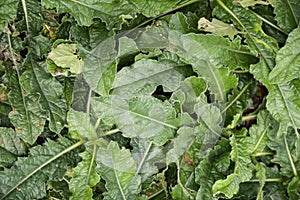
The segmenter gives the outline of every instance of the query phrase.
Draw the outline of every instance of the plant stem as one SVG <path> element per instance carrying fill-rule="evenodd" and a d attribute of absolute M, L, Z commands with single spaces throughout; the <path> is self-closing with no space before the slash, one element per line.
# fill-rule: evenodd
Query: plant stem
<path fill-rule="evenodd" d="M 282 182 L 282 179 L 280 178 L 268 178 L 270 179 L 265 179 L 265 182 Z M 253 179 L 253 180 L 246 181 L 249 182 L 259 182 L 261 181 L 257 179 Z"/>
<path fill-rule="evenodd" d="M 164 189 L 162 189 L 160 190 L 154 194 L 148 197 L 149 200 L 157 196 L 163 192 L 164 192 Z"/>
<path fill-rule="evenodd" d="M 121 131 L 119 130 L 121 129 L 115 129 L 111 130 L 105 133 L 105 136 L 114 134 Z"/>
<path fill-rule="evenodd" d="M 267 24 L 281 32 L 285 34 L 285 35 L 289 34 L 287 33 L 283 30 L 271 22 L 261 16 L 254 12 L 253 12 L 258 18 Z"/>
<path fill-rule="evenodd" d="M 242 121 L 246 121 L 256 119 L 257 115 L 246 115 L 248 116 L 244 116 L 242 117 Z"/>
<path fill-rule="evenodd" d="M 251 156 L 255 157 L 266 156 L 270 155 L 274 155 L 274 153 L 272 152 L 257 152 L 259 153 L 251 154 Z"/>

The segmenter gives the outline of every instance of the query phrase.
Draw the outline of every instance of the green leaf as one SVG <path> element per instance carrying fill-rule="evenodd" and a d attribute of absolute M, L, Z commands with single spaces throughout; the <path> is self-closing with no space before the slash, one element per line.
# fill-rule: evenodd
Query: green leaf
<path fill-rule="evenodd" d="M 132 158 L 136 161 L 137 165 L 137 169 L 135 173 L 141 176 L 141 180 L 143 183 L 146 179 L 155 174 L 158 173 L 158 168 L 157 164 L 164 162 L 165 159 L 162 148 L 156 145 L 152 142 L 148 142 L 147 140 L 139 138 L 133 138 L 131 141 L 131 145 L 133 148 L 131 152 Z"/>
<path fill-rule="evenodd" d="M 256 200 L 264 200 L 264 193 L 263 189 L 265 185 L 266 177 L 266 171 L 265 173 L 266 169 L 265 170 L 266 166 L 260 163 L 257 163 L 255 167 L 255 168 L 257 172 L 256 171 L 256 176 L 259 180 L 259 185 L 260 183 L 258 190 L 258 192 Z"/>
<path fill-rule="evenodd" d="M 9 117 L 11 121 L 15 128 L 16 132 L 20 137 L 24 141 L 32 145 L 36 140 L 37 137 L 42 133 L 46 119 L 46 114 L 39 102 L 40 95 L 36 95 L 26 94 L 22 87 L 20 82 L 19 73 L 17 73 L 10 68 L 6 73 L 5 77 L 9 83 L 11 90 L 8 95 L 9 100 L 13 108 L 13 110 L 9 113 Z"/>
<path fill-rule="evenodd" d="M 131 0 L 131 2 L 135 5 L 139 12 L 147 17 L 154 17 L 167 11 L 169 11 L 177 5 L 180 1 L 181 0 L 168 0 L 164 1 L 148 0 Z"/>
<path fill-rule="evenodd" d="M 111 37 L 106 40 L 102 42 L 96 47 L 95 47 L 87 57 L 84 63 L 83 74 L 86 81 L 93 90 L 98 93 L 102 95 L 108 95 L 114 81 L 117 68 L 115 60 L 117 53 L 115 49 L 115 42 L 113 37 Z"/>
<path fill-rule="evenodd" d="M 196 31 L 198 16 L 194 13 L 190 13 L 186 14 L 186 15 L 180 12 L 176 12 L 171 18 L 169 23 L 169 27 L 171 30 L 175 30 L 183 33 L 187 33 Z"/>
<path fill-rule="evenodd" d="M 253 60 L 253 56 L 249 52 L 241 50 L 235 48 L 233 43 L 231 43 L 226 39 L 218 36 L 212 35 L 201 35 L 193 34 L 183 35 L 177 32 L 172 31 L 169 36 L 170 42 L 173 46 L 171 50 L 175 51 L 182 59 L 184 61 L 192 65 L 195 71 L 202 77 L 208 81 L 211 92 L 216 95 L 215 99 L 221 102 L 226 102 L 225 90 L 227 82 L 223 81 L 221 74 L 218 70 L 224 65 L 232 66 L 235 63 L 240 63 L 236 65 L 240 65 L 245 62 L 244 58 L 247 57 Z"/>
<path fill-rule="evenodd" d="M 300 16 L 300 6 L 298 1 L 296 0 L 276 0 L 275 3 L 275 7 L 274 12 L 276 16 L 275 17 L 276 21 L 277 21 L 279 26 L 286 32 L 288 33 L 298 26 L 299 26 Z"/>
<path fill-rule="evenodd" d="M 298 134 L 298 130 L 297 130 L 300 126 L 300 103 L 299 99 L 300 91 L 300 79 L 296 79 L 288 84 L 283 84 L 273 85 L 268 87 L 269 91 L 269 94 L 267 98 L 267 107 L 270 112 L 275 119 L 280 123 L 280 133 L 285 132 L 288 127 L 292 127 L 295 131 L 296 134 Z"/>
<path fill-rule="evenodd" d="M 235 163 L 234 173 L 230 174 L 225 180 L 219 180 L 214 183 L 212 190 L 214 195 L 222 193 L 228 198 L 232 198 L 234 194 L 235 194 L 239 191 L 239 187 L 240 183 L 251 180 L 252 174 L 252 170 L 254 169 L 254 165 L 252 164 L 250 156 L 252 147 L 254 146 L 252 139 L 250 137 L 246 137 L 246 132 L 244 128 L 240 131 L 231 136 L 230 140 L 230 144 L 232 148 L 232 150 L 230 154 L 231 158 Z"/>
<path fill-rule="evenodd" d="M 48 58 L 52 60 L 55 64 L 59 66 L 59 67 L 66 68 L 72 73 L 74 74 L 78 74 L 81 73 L 83 65 L 83 62 L 77 54 L 77 49 L 76 44 L 64 43 L 62 43 L 57 46 L 49 53 Z"/>
<path fill-rule="evenodd" d="M 220 36 L 228 36 L 232 41 L 234 37 L 234 36 L 238 34 L 240 32 L 231 24 L 227 24 L 221 21 L 214 18 L 213 18 L 211 22 L 205 18 L 203 16 L 198 22 L 198 29 L 204 31 L 213 33 Z"/>
<path fill-rule="evenodd" d="M 187 127 L 183 126 L 177 131 L 177 135 L 178 134 L 176 138 L 172 139 L 173 147 L 173 148 L 169 150 L 166 156 L 166 160 L 167 164 L 170 164 L 172 162 L 179 164 L 180 161 L 182 157 L 187 151 L 195 140 L 196 136 L 195 129 L 190 127 Z"/>
<path fill-rule="evenodd" d="M 90 188 L 94 186 L 99 182 L 100 178 L 96 171 L 96 163 L 91 153 L 87 151 L 84 152 L 80 153 L 81 158 L 82 157 L 83 161 L 80 162 L 74 170 L 74 173 L 72 179 L 70 180 L 69 187 L 71 192 L 73 193 L 71 198 L 69 198 L 73 200 L 80 199 L 87 200 L 92 199 L 93 190 Z"/>
<path fill-rule="evenodd" d="M 21 75 L 20 82 L 24 89 L 28 93 L 32 93 L 32 94 L 36 93 L 40 94 L 39 102 L 44 110 L 47 112 L 47 116 L 50 122 L 49 125 L 50 130 L 56 133 L 60 133 L 60 131 L 64 128 L 67 108 L 66 101 L 63 97 L 63 87 L 58 81 L 45 71 L 44 63 L 39 65 L 34 63 L 37 61 L 30 60 L 28 64 L 29 69 Z"/>
<path fill-rule="evenodd" d="M 162 145 L 168 140 L 172 138 L 177 127 L 177 123 L 175 112 L 173 108 L 166 102 L 162 102 L 159 100 L 152 97 L 140 97 L 128 99 L 123 99 L 118 96 L 111 96 L 106 98 L 94 98 L 92 101 L 92 107 L 95 111 L 97 117 L 102 118 L 109 121 L 114 121 L 119 129 L 122 131 L 124 136 L 132 138 L 137 137 L 151 139 L 155 144 Z"/>
<path fill-rule="evenodd" d="M 185 80 L 180 83 L 180 85 L 179 89 L 172 94 L 171 100 L 176 101 L 174 102 L 179 101 L 181 108 L 182 112 L 187 112 L 191 114 L 194 112 L 194 107 L 199 101 L 198 97 L 207 89 L 206 83 L 203 78 L 197 77 L 192 76 L 185 79 Z"/>
<path fill-rule="evenodd" d="M 63 177 L 66 171 L 69 167 L 73 166 L 77 156 L 70 152 L 69 151 L 77 147 L 82 143 L 77 143 L 73 146 L 73 142 L 68 139 L 64 138 L 60 138 L 57 142 L 51 141 L 42 146 L 36 146 L 30 149 L 29 157 L 20 157 L 15 163 L 13 167 L 0 172 L 0 199 L 14 200 L 19 199 L 38 199 L 42 198 L 46 196 L 46 192 L 45 183 L 49 181 L 60 179 Z M 64 154 L 68 152 L 69 152 L 68 154 Z"/>
<path fill-rule="evenodd" d="M 299 199 L 300 197 L 300 181 L 299 177 L 294 177 L 291 182 L 290 182 L 288 186 L 288 190 L 289 198 L 292 199 Z"/>
<path fill-rule="evenodd" d="M 200 188 L 197 193 L 197 199 L 201 200 L 212 199 L 216 199 L 213 195 L 212 191 L 212 187 L 215 181 L 216 181 L 223 178 L 225 173 L 226 173 L 230 165 L 230 157 L 229 155 L 230 151 L 230 147 L 229 142 L 223 139 L 224 140 L 219 141 L 218 143 L 205 157 L 195 169 L 195 177 L 196 183 L 200 184 Z"/>
<path fill-rule="evenodd" d="M 274 132 L 270 132 L 268 135 L 269 141 L 267 144 L 269 148 L 275 151 L 276 151 L 276 153 L 273 158 L 272 162 L 280 165 L 280 174 L 287 177 L 297 176 L 299 172 L 299 168 L 298 167 L 300 163 L 299 154 L 299 150 L 297 146 L 297 142 L 299 145 L 299 138 L 296 138 L 294 133 L 286 133 L 279 135 L 275 135 L 278 133 Z"/>
<path fill-rule="evenodd" d="M 99 2 L 95 2 L 92 0 L 87 0 L 83 2 L 81 1 L 74 1 L 64 0 L 60 1 L 46 0 L 42 0 L 42 5 L 49 9 L 56 8 L 59 14 L 64 13 L 69 13 L 74 16 L 74 17 L 80 26 L 90 26 L 93 22 L 93 18 L 99 18 L 106 23 L 108 28 L 110 29 L 116 24 L 120 21 L 120 16 L 125 15 L 132 16 L 136 13 L 135 8 L 131 3 L 126 0 L 115 1 L 111 1 L 107 0 Z"/>
<path fill-rule="evenodd" d="M 107 192 L 104 193 L 104 199 L 108 200 L 109 199 L 113 199 L 117 200 L 121 199 L 125 200 L 136 199 L 139 193 L 139 189 L 141 182 L 141 177 L 135 174 L 136 168 L 136 164 L 131 156 L 130 151 L 124 148 L 120 149 L 117 143 L 112 141 L 108 145 L 107 147 L 99 147 L 97 154 L 97 170 L 100 174 L 102 178 L 106 181 L 106 186 Z"/>
<path fill-rule="evenodd" d="M 137 62 L 131 67 L 126 67 L 117 73 L 115 81 L 112 88 L 112 94 L 122 96 L 123 98 L 127 98 L 135 96 L 146 95 L 151 95 L 155 90 L 158 85 L 162 85 L 165 92 L 171 92 L 175 90 L 179 87 L 180 82 L 184 77 L 175 69 L 179 67 L 177 63 L 169 62 L 158 62 L 154 60 L 142 59 Z"/>
<path fill-rule="evenodd" d="M 17 11 L 17 7 L 19 2 L 18 0 L 2 0 L 0 4 L 0 32 L 3 32 L 4 28 L 5 28 L 8 21 L 13 20 L 16 18 Z"/>
<path fill-rule="evenodd" d="M 286 83 L 296 78 L 299 78 L 300 68 L 300 36 L 300 26 L 290 33 L 288 38 L 284 47 L 279 50 L 277 55 L 276 58 L 276 65 L 269 75 L 269 78 L 272 83 Z"/>
<path fill-rule="evenodd" d="M 96 139 L 97 138 L 97 134 L 95 128 L 91 123 L 91 120 L 89 114 L 87 113 L 76 111 L 72 109 L 70 109 L 68 113 L 68 117 L 69 131 L 70 133 L 74 134 L 73 137 L 78 139 L 82 139 L 83 138 L 91 141 Z M 79 137 L 75 137 L 78 133 Z"/>

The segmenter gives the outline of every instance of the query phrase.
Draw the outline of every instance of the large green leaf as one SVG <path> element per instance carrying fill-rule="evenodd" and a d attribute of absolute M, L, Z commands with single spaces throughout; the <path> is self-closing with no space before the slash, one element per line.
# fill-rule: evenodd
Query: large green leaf
<path fill-rule="evenodd" d="M 93 18 L 99 18 L 106 23 L 108 28 L 110 29 L 119 22 L 120 16 L 125 15 L 130 16 L 134 16 L 136 12 L 134 7 L 131 3 L 126 0 L 114 1 L 107 0 L 103 1 L 98 1 L 96 2 L 92 0 L 79 1 L 73 0 L 64 0 L 60 1 L 50 0 L 42 0 L 42 5 L 48 8 L 56 8 L 58 13 L 63 13 L 67 12 L 74 16 L 79 25 L 84 26 L 90 26 L 93 22 Z"/>
<path fill-rule="evenodd" d="M 159 145 L 163 144 L 168 140 L 172 138 L 177 127 L 178 121 L 177 123 L 175 111 L 168 102 L 161 102 L 161 101 L 152 97 L 139 97 L 128 99 L 123 99 L 119 96 L 112 95 L 112 96 L 105 98 L 94 98 L 92 101 L 92 107 L 95 111 L 96 115 L 100 118 L 109 121 L 114 121 L 118 128 L 122 131 L 124 136 L 132 138 L 137 137 L 151 139 L 155 143 Z"/>
<path fill-rule="evenodd" d="M 36 140 L 36 138 L 40 135 L 43 130 L 46 119 L 46 114 L 39 102 L 40 95 L 38 94 L 36 95 L 26 94 L 21 85 L 19 75 L 20 74 L 10 69 L 6 71 L 6 75 L 5 77 L 9 83 L 11 90 L 9 93 L 8 97 L 13 108 L 9 115 L 11 121 L 15 127 L 16 132 L 26 143 L 33 144 Z"/>
<path fill-rule="evenodd" d="M 184 77 L 175 69 L 179 67 L 177 63 L 169 62 L 158 62 L 154 60 L 142 59 L 134 64 L 131 68 L 128 67 L 124 68 L 119 72 L 117 73 L 115 81 L 112 88 L 113 90 L 112 94 L 122 96 L 123 98 L 136 96 L 143 95 L 151 95 L 155 90 L 158 85 L 162 85 L 165 92 L 171 92 L 175 90 L 179 87 L 180 82 Z"/>
<path fill-rule="evenodd" d="M 67 106 L 66 101 L 63 97 L 63 86 L 53 77 L 45 71 L 45 67 L 43 64 L 39 65 L 35 64 L 36 61 L 30 60 L 29 68 L 26 72 L 21 75 L 20 81 L 26 92 L 34 94 L 35 93 L 40 94 L 40 99 L 39 101 L 43 109 L 47 112 L 47 116 L 50 122 L 49 125 L 50 128 L 53 132 L 58 133 L 64 128 L 66 118 L 66 114 Z"/>
<path fill-rule="evenodd" d="M 78 164 L 76 168 L 74 168 L 74 173 L 72 179 L 70 180 L 69 187 L 71 192 L 73 193 L 71 198 L 69 199 L 75 200 L 79 199 L 86 200 L 91 200 L 92 198 L 92 192 L 93 194 L 91 187 L 95 186 L 98 182 L 99 182 L 100 178 L 96 171 L 96 164 L 95 160 L 93 156 L 90 152 L 86 151 L 80 154 L 83 160 Z"/>
<path fill-rule="evenodd" d="M 104 146 L 99 148 L 96 158 L 97 166 L 97 171 L 99 171 L 101 176 L 106 182 L 106 186 L 107 192 L 104 193 L 104 199 L 109 200 L 113 200 L 113 199 L 117 200 L 121 199 L 126 200 L 137 199 L 137 195 L 139 194 L 139 190 L 141 182 L 141 179 L 139 175 L 135 174 L 136 168 L 137 167 L 135 162 L 131 156 L 130 151 L 124 148 L 120 149 L 117 143 L 112 141 L 108 144 L 106 148 Z"/>
<path fill-rule="evenodd" d="M 102 95 L 108 95 L 113 83 L 115 78 L 115 74 L 117 69 L 115 59 L 117 53 L 115 49 L 115 42 L 113 37 L 111 37 L 106 40 L 102 42 L 95 48 L 91 52 L 86 59 L 84 63 L 83 74 L 86 81 L 93 90 L 98 93 Z"/>
<path fill-rule="evenodd" d="M 296 78 L 300 78 L 300 46 L 300 27 L 299 27 L 290 33 L 288 38 L 284 47 L 279 50 L 277 55 L 276 58 L 276 65 L 269 75 L 269 78 L 272 83 L 286 83 Z"/>
<path fill-rule="evenodd" d="M 5 26 L 8 22 L 10 20 L 14 20 L 14 19 L 16 16 L 17 12 L 17 8 L 19 1 L 17 0 L 4 0 L 0 2 L 0 32 L 2 32 Z"/>
<path fill-rule="evenodd" d="M 275 3 L 275 7 L 274 12 L 276 16 L 275 17 L 276 21 L 277 19 L 278 24 L 284 31 L 288 33 L 298 26 L 299 26 L 300 18 L 300 5 L 298 1 L 296 0 L 276 0 Z"/>
<path fill-rule="evenodd" d="M 13 167 L 0 172 L 0 200 L 13 200 L 34 199 L 38 199 L 43 198 L 46 194 L 46 183 L 52 180 L 56 180 L 62 178 L 68 168 L 74 165 L 77 159 L 74 153 L 63 154 L 69 152 L 62 152 L 69 148 L 69 150 L 76 148 L 80 143 L 73 145 L 73 142 L 68 139 L 64 138 L 60 138 L 57 142 L 51 141 L 42 146 L 36 146 L 30 149 L 29 157 L 20 157 L 16 162 Z"/>

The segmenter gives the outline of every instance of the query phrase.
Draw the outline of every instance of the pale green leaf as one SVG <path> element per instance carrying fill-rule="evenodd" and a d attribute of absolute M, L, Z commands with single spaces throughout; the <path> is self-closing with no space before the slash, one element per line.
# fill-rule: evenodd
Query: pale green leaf
<path fill-rule="evenodd" d="M 187 33 L 191 32 L 196 31 L 197 23 L 197 22 L 199 18 L 195 13 L 190 13 L 184 14 L 180 12 L 176 12 L 171 18 L 169 23 L 169 27 L 172 31 L 173 30 L 179 31 L 183 33 Z"/>
<path fill-rule="evenodd" d="M 115 81 L 112 88 L 112 94 L 121 96 L 124 98 L 128 98 L 134 96 L 147 95 L 151 95 L 155 90 L 158 85 L 162 85 L 165 92 L 171 92 L 175 90 L 179 87 L 180 81 L 184 78 L 175 68 L 181 67 L 177 63 L 169 62 L 158 62 L 154 60 L 142 59 L 137 62 L 131 67 L 124 67 L 121 71 L 117 73 Z"/>
<path fill-rule="evenodd" d="M 272 83 L 286 83 L 296 78 L 300 78 L 300 26 L 290 33 L 284 47 L 279 50 L 277 55 L 276 58 L 276 65 L 269 75 L 269 78 Z"/>
<path fill-rule="evenodd" d="M 36 146 L 30 149 L 29 157 L 20 157 L 15 163 L 13 167 L 0 172 L 0 199 L 11 200 L 36 199 L 40 199 L 46 196 L 46 182 L 63 178 L 64 175 L 67 169 L 73 165 L 76 160 L 75 152 L 66 154 L 58 155 L 63 151 L 70 147 L 74 143 L 68 139 L 64 138 L 60 138 L 57 142 L 49 141 L 45 145 L 41 146 Z"/>
<path fill-rule="evenodd" d="M 120 149 L 117 143 L 112 141 L 108 144 L 107 148 L 103 147 L 99 147 L 99 149 L 96 156 L 97 168 L 101 176 L 106 182 L 106 186 L 107 192 L 104 193 L 104 199 L 109 200 L 117 200 L 121 199 L 126 200 L 136 199 L 139 192 L 141 182 L 141 177 L 135 174 L 136 169 L 136 164 L 131 156 L 130 151 L 124 148 Z"/>
<path fill-rule="evenodd" d="M 95 129 L 93 125 L 91 124 L 91 120 L 89 114 L 87 113 L 76 111 L 72 109 L 70 109 L 68 113 L 68 117 L 69 131 L 74 134 L 74 136 L 75 138 L 77 134 L 81 137 L 77 138 L 80 139 L 85 138 L 89 140 L 93 140 L 97 138 L 97 134 Z"/>
<path fill-rule="evenodd" d="M 260 163 L 257 163 L 255 167 L 256 171 L 256 176 L 259 180 L 259 185 L 260 183 L 258 190 L 258 192 L 256 200 L 264 200 L 264 196 L 263 192 L 264 193 L 263 189 L 265 185 L 266 177 L 266 171 L 265 173 L 266 169 L 265 170 L 266 166 Z"/>
<path fill-rule="evenodd" d="M 177 122 L 175 110 L 171 106 L 168 102 L 161 102 L 161 101 L 152 97 L 139 97 L 128 99 L 123 99 L 119 96 L 113 96 L 115 95 L 105 98 L 94 98 L 92 101 L 92 107 L 99 118 L 109 121 L 114 121 L 118 128 L 122 131 L 124 136 L 132 138 L 137 137 L 151 139 L 155 144 L 162 145 L 168 140 L 172 138 L 177 127 L 178 122 Z"/>
<path fill-rule="evenodd" d="M 79 199 L 86 200 L 91 200 L 93 191 L 92 191 L 91 187 L 95 186 L 99 181 L 101 177 L 97 174 L 96 169 L 96 164 L 92 154 L 90 152 L 87 151 L 80 153 L 80 157 L 81 156 L 83 160 L 78 164 L 76 168 L 74 168 L 74 173 L 72 178 L 70 181 L 69 186 L 70 190 L 73 194 L 70 200 L 75 200 Z"/>
<path fill-rule="evenodd" d="M 195 141 L 196 135 L 194 128 L 182 126 L 177 132 L 177 137 L 173 139 L 172 138 L 173 148 L 169 150 L 166 156 L 166 160 L 167 164 L 170 164 L 172 162 L 179 164 L 180 161 L 182 157 L 188 150 L 193 142 Z"/>
<path fill-rule="evenodd" d="M 198 22 L 198 29 L 204 31 L 213 33 L 220 36 L 228 36 L 232 41 L 234 37 L 234 36 L 238 34 L 240 32 L 231 24 L 227 24 L 221 21 L 214 18 L 213 18 L 211 22 L 204 17 L 202 17 Z"/>
<path fill-rule="evenodd" d="M 180 83 L 180 86 L 178 90 L 173 93 L 171 98 L 174 102 L 179 101 L 181 108 L 182 112 L 186 112 L 190 113 L 190 114 L 194 112 L 194 107 L 199 101 L 198 97 L 207 89 L 206 83 L 203 78 L 197 77 L 192 76 L 185 79 L 185 80 Z"/>
<path fill-rule="evenodd" d="M 182 188 L 178 183 L 176 186 L 172 188 L 172 192 L 171 193 L 172 199 L 177 200 L 193 200 L 194 198 L 188 193 L 186 189 Z"/>
<path fill-rule="evenodd" d="M 77 53 L 77 49 L 76 44 L 64 43 L 57 45 L 50 53 L 49 52 L 48 58 L 52 60 L 55 64 L 59 66 L 59 67 L 66 68 L 72 73 L 74 74 L 78 74 L 82 71 L 83 63 L 83 62 Z"/>
<path fill-rule="evenodd" d="M 300 16 L 300 5 L 298 0 L 275 0 L 275 7 L 274 12 L 276 16 L 275 17 L 276 20 L 281 28 L 288 33 L 298 26 L 299 26 Z"/>
<path fill-rule="evenodd" d="M 294 177 L 291 182 L 290 182 L 288 186 L 288 190 L 289 198 L 292 199 L 299 199 L 300 197 L 300 181 L 299 177 Z"/>
<path fill-rule="evenodd" d="M 115 59 L 117 55 L 115 48 L 115 42 L 113 37 L 111 37 L 106 40 L 102 42 L 96 47 L 93 49 L 84 62 L 83 75 L 86 81 L 93 90 L 98 93 L 102 95 L 108 95 L 113 83 L 115 78 L 115 74 L 117 69 Z"/>
<path fill-rule="evenodd" d="M 49 127 L 53 132 L 58 133 L 64 128 L 66 118 L 66 114 L 67 106 L 66 101 L 63 97 L 63 87 L 56 79 L 46 72 L 44 64 L 38 65 L 34 63 L 37 62 L 30 59 L 29 68 L 26 72 L 21 75 L 20 81 L 26 92 L 31 93 L 40 93 L 40 99 L 39 101 L 42 107 L 46 112 L 49 119 Z"/>
<path fill-rule="evenodd" d="M 148 142 L 147 140 L 140 138 L 133 138 L 131 141 L 131 145 L 133 148 L 131 152 L 132 158 L 136 161 L 137 165 L 136 174 L 141 176 L 141 180 L 143 183 L 146 179 L 155 174 L 158 173 L 158 168 L 156 164 L 164 162 L 165 158 L 162 147 L 156 146 L 158 145 L 153 144 L 153 142 Z"/>
<path fill-rule="evenodd" d="M 251 7 L 257 5 L 270 5 L 271 3 L 271 1 L 265 0 L 237 0 L 237 2 L 241 4 L 243 7 Z"/>

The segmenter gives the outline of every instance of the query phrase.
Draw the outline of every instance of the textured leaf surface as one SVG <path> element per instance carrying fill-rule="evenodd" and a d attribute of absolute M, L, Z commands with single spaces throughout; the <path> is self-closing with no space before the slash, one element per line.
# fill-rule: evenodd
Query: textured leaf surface
<path fill-rule="evenodd" d="M 253 142 L 250 137 L 243 137 L 246 133 L 245 129 L 240 131 L 240 132 L 234 135 L 230 139 L 230 143 L 232 150 L 230 154 L 231 158 L 235 163 L 234 173 L 230 174 L 225 180 L 219 180 L 215 182 L 212 188 L 213 194 L 217 194 L 222 193 L 228 198 L 232 198 L 234 194 L 236 194 L 239 190 L 239 184 L 246 181 L 250 180 L 252 176 L 252 171 L 254 167 L 251 161 L 250 155 L 253 144 Z"/>
<path fill-rule="evenodd" d="M 141 13 L 147 17 L 153 17 L 160 14 L 164 13 L 164 12 L 172 10 L 176 5 L 176 4 L 180 2 L 180 0 L 167 0 L 163 1 L 149 0 L 131 0 L 131 1 L 136 7 L 139 11 Z"/>
<path fill-rule="evenodd" d="M 300 5 L 298 1 L 296 0 L 276 0 L 275 3 L 275 7 L 274 12 L 276 16 L 275 19 L 277 20 L 278 24 L 282 29 L 288 33 L 298 26 L 299 26 L 300 18 Z"/>
<path fill-rule="evenodd" d="M 77 165 L 77 166 L 74 170 L 74 174 L 71 180 L 70 181 L 69 187 L 71 192 L 73 193 L 71 198 L 70 199 L 74 200 L 78 199 L 87 200 L 92 199 L 92 191 L 91 187 L 95 186 L 98 182 L 99 182 L 100 178 L 96 171 L 96 164 L 94 158 L 93 160 L 93 155 L 92 155 L 87 151 L 84 152 L 80 154 L 83 160 Z"/>
<path fill-rule="evenodd" d="M 91 121 L 90 117 L 87 113 L 76 111 L 72 109 L 70 109 L 68 113 L 68 121 L 70 132 L 75 134 L 74 136 L 75 138 L 77 134 L 81 137 L 77 138 L 80 139 L 85 138 L 89 140 L 93 140 L 97 138 L 97 134 L 94 127 L 91 123 Z"/>
<path fill-rule="evenodd" d="M 276 65 L 269 75 L 269 78 L 272 83 L 286 83 L 296 78 L 299 78 L 300 70 L 300 27 L 299 27 L 290 33 L 288 38 L 284 47 L 279 50 L 277 55 L 276 58 Z"/>
<path fill-rule="evenodd" d="M 100 173 L 101 177 L 106 181 L 106 187 L 108 191 L 104 195 L 104 199 L 113 199 L 117 200 L 121 199 L 125 200 L 136 199 L 139 189 L 141 181 L 141 177 L 135 174 L 136 168 L 136 164 L 130 154 L 129 150 L 122 148 L 121 150 L 116 142 L 115 142 L 110 142 L 107 147 L 100 147 L 97 153 L 97 169 Z"/>
<path fill-rule="evenodd" d="M 212 187 L 215 181 L 216 181 L 223 178 L 223 174 L 228 170 L 230 163 L 230 158 L 229 154 L 230 150 L 230 146 L 228 142 L 224 140 L 221 140 L 214 148 L 213 150 L 209 152 L 206 156 L 195 169 L 195 177 L 196 181 L 200 186 L 200 188 L 197 193 L 197 199 L 201 200 L 210 199 L 216 199 L 213 195 L 212 191 Z"/>
<path fill-rule="evenodd" d="M 48 57 L 50 59 L 57 65 L 60 67 L 69 69 L 70 72 L 75 74 L 79 74 L 82 70 L 83 65 L 83 61 L 81 60 L 77 54 L 77 51 L 76 44 L 62 43 L 55 47 L 50 53 Z"/>
<path fill-rule="evenodd" d="M 61 1 L 49 0 L 42 0 L 42 5 L 48 8 L 56 8 L 58 13 L 62 13 L 67 12 L 74 16 L 79 25 L 90 26 L 93 22 L 93 18 L 99 18 L 106 23 L 109 28 L 112 28 L 115 24 L 119 22 L 119 18 L 122 14 L 125 15 L 135 15 L 134 7 L 127 0 L 113 1 L 106 0 L 104 1 L 100 1 L 96 2 L 92 0 L 81 1 L 71 0 L 72 1 L 66 0 Z"/>
<path fill-rule="evenodd" d="M 115 78 L 116 68 L 116 64 L 114 60 L 117 54 L 115 49 L 115 45 L 114 38 L 110 36 L 110 38 L 102 42 L 96 47 L 92 51 L 88 56 L 84 63 L 83 74 L 86 81 L 92 89 L 102 95 L 107 95 L 112 86 Z"/>
<path fill-rule="evenodd" d="M 173 137 L 174 132 L 177 128 L 177 122 L 176 118 L 175 111 L 167 102 L 164 103 L 154 98 L 150 97 L 139 97 L 126 100 L 118 96 L 112 96 L 108 98 L 94 98 L 92 102 L 92 106 L 99 117 L 109 119 L 114 121 L 119 129 L 123 132 L 124 136 L 132 138 L 135 137 L 145 138 L 153 140 L 157 144 L 163 145 L 168 139 Z"/>
<path fill-rule="evenodd" d="M 121 71 L 117 73 L 115 81 L 112 88 L 113 90 L 112 94 L 118 95 L 123 97 L 123 98 L 142 95 L 151 95 L 155 90 L 158 85 L 162 85 L 165 92 L 171 92 L 175 90 L 179 87 L 180 82 L 183 78 L 182 74 L 175 70 L 178 67 L 176 63 L 168 62 L 159 62 L 152 60 L 146 59 L 142 59 L 129 68 L 123 68 Z"/>
<path fill-rule="evenodd" d="M 74 154 L 70 153 L 61 156 L 49 163 L 49 161 L 67 148 L 73 144 L 73 142 L 65 138 L 62 138 L 56 142 L 52 141 L 47 142 L 44 146 L 37 146 L 30 149 L 29 157 L 19 158 L 13 167 L 0 172 L 0 195 L 1 199 L 13 200 L 32 199 L 36 199 L 44 197 L 46 195 L 46 191 L 45 182 L 53 180 L 63 177 L 68 167 L 72 166 L 76 158 Z"/>
<path fill-rule="evenodd" d="M 139 138 L 133 138 L 131 142 L 133 149 L 131 152 L 131 154 L 133 158 L 137 164 L 137 168 L 135 173 L 141 176 L 141 180 L 143 183 L 146 179 L 155 174 L 158 173 L 158 168 L 156 164 L 164 162 L 165 158 L 165 157 L 163 153 L 163 149 L 161 147 L 156 145 L 152 142 L 148 142 L 147 140 Z"/>
<path fill-rule="evenodd" d="M 221 21 L 214 18 L 213 18 L 211 22 L 205 18 L 203 16 L 198 22 L 198 29 L 201 30 L 208 32 L 210 32 L 220 36 L 227 36 L 232 40 L 236 34 L 240 33 L 239 32 L 233 25 L 229 24 L 227 24 Z"/>
<path fill-rule="evenodd" d="M 45 65 L 38 65 L 31 61 L 29 68 L 26 72 L 21 75 L 20 81 L 26 92 L 31 93 L 36 93 L 40 94 L 40 99 L 39 101 L 42 107 L 46 112 L 50 122 L 49 126 L 52 131 L 56 133 L 60 133 L 60 131 L 64 128 L 66 115 L 67 106 L 66 101 L 63 97 L 63 87 L 58 81 L 45 71 Z"/>
<path fill-rule="evenodd" d="M 2 0 L 0 4 L 0 32 L 2 32 L 5 26 L 5 24 L 7 24 L 9 20 L 13 20 L 16 16 L 17 12 L 16 12 L 19 1 L 17 0 Z"/>
<path fill-rule="evenodd" d="M 11 71 L 7 71 L 6 77 L 10 84 L 11 90 L 8 97 L 14 110 L 10 112 L 9 116 L 11 120 L 15 127 L 16 132 L 26 143 L 33 144 L 38 136 L 40 135 L 43 130 L 46 119 L 46 113 L 42 108 L 39 102 L 39 95 L 32 95 L 30 94 L 26 95 L 19 81 L 20 81 L 18 76 L 16 72 Z"/>

